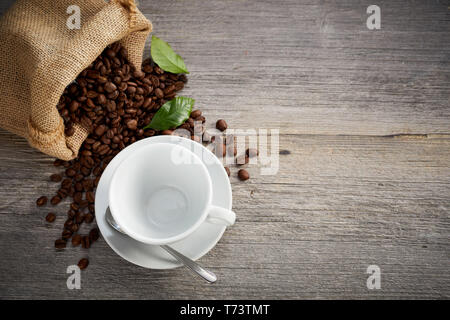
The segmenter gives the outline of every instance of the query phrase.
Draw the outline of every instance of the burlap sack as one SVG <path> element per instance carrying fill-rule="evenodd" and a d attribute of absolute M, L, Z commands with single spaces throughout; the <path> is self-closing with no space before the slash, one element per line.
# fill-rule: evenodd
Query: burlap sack
<path fill-rule="evenodd" d="M 87 134 L 86 130 L 79 125 L 75 125 L 75 134 L 70 137 L 65 137 L 63 121 L 58 112 L 56 106 L 66 86 L 72 82 L 82 70 L 95 60 L 107 45 L 119 41 L 128 50 L 130 62 L 140 69 L 145 41 L 152 28 L 151 24 L 135 6 L 132 0 L 112 0 L 108 3 L 103 0 L 19 0 L 0 18 L 0 127 L 26 138 L 32 146 L 49 155 L 65 160 L 69 160 L 77 156 L 78 151 Z M 81 28 L 72 30 L 67 27 L 66 22 L 70 15 L 66 12 L 69 5 L 78 5 L 81 13 Z"/>

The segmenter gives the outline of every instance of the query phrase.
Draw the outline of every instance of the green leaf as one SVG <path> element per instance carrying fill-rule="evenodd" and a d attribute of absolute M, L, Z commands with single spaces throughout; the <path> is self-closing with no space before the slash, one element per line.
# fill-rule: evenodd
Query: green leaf
<path fill-rule="evenodd" d="M 143 128 L 146 129 L 165 130 L 175 128 L 184 123 L 189 117 L 191 113 L 195 100 L 191 98 L 185 97 L 175 97 L 175 98 L 165 103 L 156 113 L 152 119 L 151 123 Z"/>
<path fill-rule="evenodd" d="M 177 54 L 173 50 L 168 43 L 160 39 L 155 36 L 152 36 L 151 47 L 151 55 L 153 60 L 159 67 L 165 71 L 170 72 L 175 74 L 182 73 L 189 73 L 182 58 Z"/>

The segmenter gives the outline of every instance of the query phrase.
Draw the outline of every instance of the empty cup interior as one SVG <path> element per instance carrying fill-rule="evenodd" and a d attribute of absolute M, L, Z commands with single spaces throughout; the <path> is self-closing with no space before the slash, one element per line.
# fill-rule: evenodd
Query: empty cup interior
<path fill-rule="evenodd" d="M 153 144 L 138 150 L 122 162 L 114 174 L 110 188 L 110 209 L 117 223 L 131 236 L 138 240 L 156 244 L 169 243 L 171 238 L 178 237 L 187 232 L 203 221 L 206 208 L 210 201 L 211 193 L 211 181 L 206 168 L 198 157 L 186 148 L 171 144 Z"/>

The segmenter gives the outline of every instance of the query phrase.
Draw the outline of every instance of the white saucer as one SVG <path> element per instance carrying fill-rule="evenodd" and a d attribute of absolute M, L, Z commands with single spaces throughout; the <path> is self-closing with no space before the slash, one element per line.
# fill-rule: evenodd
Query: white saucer
<path fill-rule="evenodd" d="M 105 212 L 108 205 L 108 189 L 113 173 L 120 163 L 133 151 L 145 145 L 155 143 L 173 143 L 186 147 L 202 159 L 206 166 L 213 182 L 213 197 L 212 204 L 232 210 L 232 195 L 230 181 L 222 164 L 216 156 L 200 144 L 191 140 L 175 136 L 157 136 L 141 140 L 129 146 L 116 155 L 103 172 L 96 191 L 95 200 L 95 210 L 97 223 L 103 237 L 109 245 L 118 255 L 132 263 L 146 268 L 157 269 L 169 269 L 181 266 L 179 262 L 158 246 L 150 245 L 139 242 L 112 229 L 105 220 Z M 199 228 L 186 238 L 172 244 L 173 248 L 192 259 L 197 260 L 210 251 L 222 237 L 226 227 L 221 225 L 204 222 Z"/>

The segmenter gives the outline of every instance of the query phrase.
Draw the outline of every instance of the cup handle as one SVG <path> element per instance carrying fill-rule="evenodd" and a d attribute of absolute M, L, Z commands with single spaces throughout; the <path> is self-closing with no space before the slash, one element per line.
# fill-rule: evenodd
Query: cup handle
<path fill-rule="evenodd" d="M 221 224 L 226 226 L 230 226 L 234 224 L 236 217 L 235 213 L 233 211 L 220 207 L 212 205 L 210 205 L 208 209 L 208 214 L 207 221 L 216 224 Z"/>

